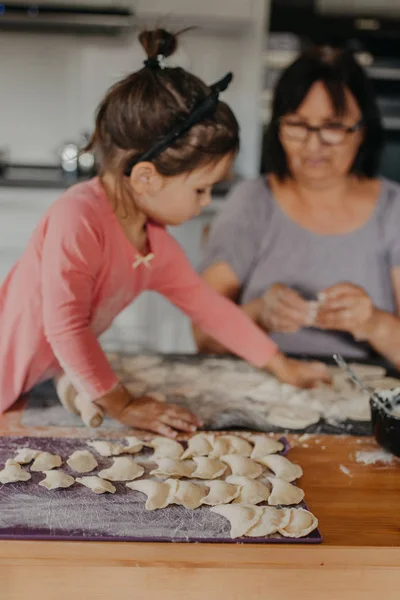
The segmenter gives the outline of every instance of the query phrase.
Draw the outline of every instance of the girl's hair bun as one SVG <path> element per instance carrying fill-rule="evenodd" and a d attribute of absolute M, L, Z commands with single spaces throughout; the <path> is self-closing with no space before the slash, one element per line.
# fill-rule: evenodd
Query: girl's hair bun
<path fill-rule="evenodd" d="M 176 51 L 178 43 L 177 40 L 177 35 L 171 33 L 163 29 L 159 28 L 152 30 L 144 30 L 139 36 L 139 40 L 149 58 L 158 56 L 160 54 L 166 57 L 171 56 Z"/>

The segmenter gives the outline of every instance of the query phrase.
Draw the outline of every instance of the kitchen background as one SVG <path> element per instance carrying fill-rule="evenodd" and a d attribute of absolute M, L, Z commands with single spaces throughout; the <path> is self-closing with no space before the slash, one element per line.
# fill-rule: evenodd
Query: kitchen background
<path fill-rule="evenodd" d="M 90 155 L 77 173 L 74 147 L 83 143 L 85 134 L 91 132 L 95 108 L 107 88 L 126 73 L 140 68 L 145 55 L 136 39 L 140 27 L 156 24 L 172 28 L 195 25 L 199 27 L 183 35 L 180 52 L 173 59 L 211 83 L 231 69 L 236 78 L 225 97 L 239 118 L 242 131 L 242 148 L 235 167 L 237 177 L 255 177 L 260 171 L 263 158 L 263 132 L 269 120 L 272 88 L 281 70 L 295 58 L 300 49 L 312 41 L 350 46 L 374 79 L 387 133 L 387 142 L 381 169 L 382 174 L 400 181 L 400 0 L 201 0 L 70 0 L 62 2 L 41 0 L 31 5 L 13 1 L 0 4 L 0 284 L 24 248 L 31 232 L 42 214 L 64 189 L 79 177 L 89 175 Z M 188 320 L 163 298 L 147 292 L 121 315 L 103 338 L 105 348 L 132 351 L 145 348 L 165 352 L 192 352 L 194 348 Z M 172 231 L 195 266 L 199 262 L 204 232 L 223 204 L 229 182 L 216 188 L 211 206 L 198 218 Z"/>

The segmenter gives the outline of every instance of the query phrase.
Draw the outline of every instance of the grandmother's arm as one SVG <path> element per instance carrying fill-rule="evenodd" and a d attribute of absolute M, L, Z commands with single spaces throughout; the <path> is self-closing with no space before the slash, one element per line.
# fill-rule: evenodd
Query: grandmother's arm
<path fill-rule="evenodd" d="M 396 267 L 392 269 L 392 277 L 393 289 L 396 305 L 396 314 L 391 313 L 375 308 L 371 317 L 365 328 L 365 338 L 373 348 L 400 369 L 400 267 Z"/>
<path fill-rule="evenodd" d="M 240 294 L 241 284 L 237 276 L 227 262 L 219 262 L 208 267 L 202 274 L 202 278 L 216 291 L 223 296 L 237 302 Z M 193 334 L 197 347 L 200 352 L 222 354 L 228 351 L 212 338 L 200 330 L 197 326 L 193 325 Z M 240 307 L 255 323 L 259 325 L 260 316 L 262 313 L 263 301 L 260 297 Z"/>

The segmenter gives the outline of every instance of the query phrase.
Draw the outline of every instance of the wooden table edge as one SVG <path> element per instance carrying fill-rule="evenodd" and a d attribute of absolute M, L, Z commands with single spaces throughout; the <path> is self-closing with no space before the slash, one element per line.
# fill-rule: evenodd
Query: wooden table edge
<path fill-rule="evenodd" d="M 80 542 L 24 541 L 0 540 L 0 561 L 2 565 L 28 566 L 41 565 L 98 566 L 112 567 L 119 566 L 165 567 L 176 568 L 236 568 L 282 568 L 295 567 L 299 569 L 314 569 L 320 566 L 335 568 L 371 568 L 392 567 L 400 570 L 400 548 L 388 546 L 331 546 L 322 544 L 314 545 L 298 545 L 222 544 L 164 543 L 108 542 Z"/>

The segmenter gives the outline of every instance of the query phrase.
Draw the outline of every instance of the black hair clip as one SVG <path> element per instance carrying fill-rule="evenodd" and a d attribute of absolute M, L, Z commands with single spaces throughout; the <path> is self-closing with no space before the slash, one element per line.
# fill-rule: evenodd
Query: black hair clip
<path fill-rule="evenodd" d="M 144 66 L 147 68 L 155 70 L 161 69 L 162 70 L 166 68 L 167 68 L 166 59 L 166 58 L 163 54 L 159 54 L 156 56 L 148 57 L 144 62 Z"/>
<path fill-rule="evenodd" d="M 173 130 L 147 151 L 129 161 L 124 171 L 125 176 L 129 176 L 134 166 L 140 162 L 149 161 L 153 160 L 158 155 L 165 150 L 179 138 L 181 137 L 195 125 L 214 112 L 219 101 L 219 94 L 227 89 L 233 78 L 233 74 L 230 72 L 220 80 L 211 86 L 211 92 L 206 99 L 201 102 L 183 122 L 176 126 Z"/>

